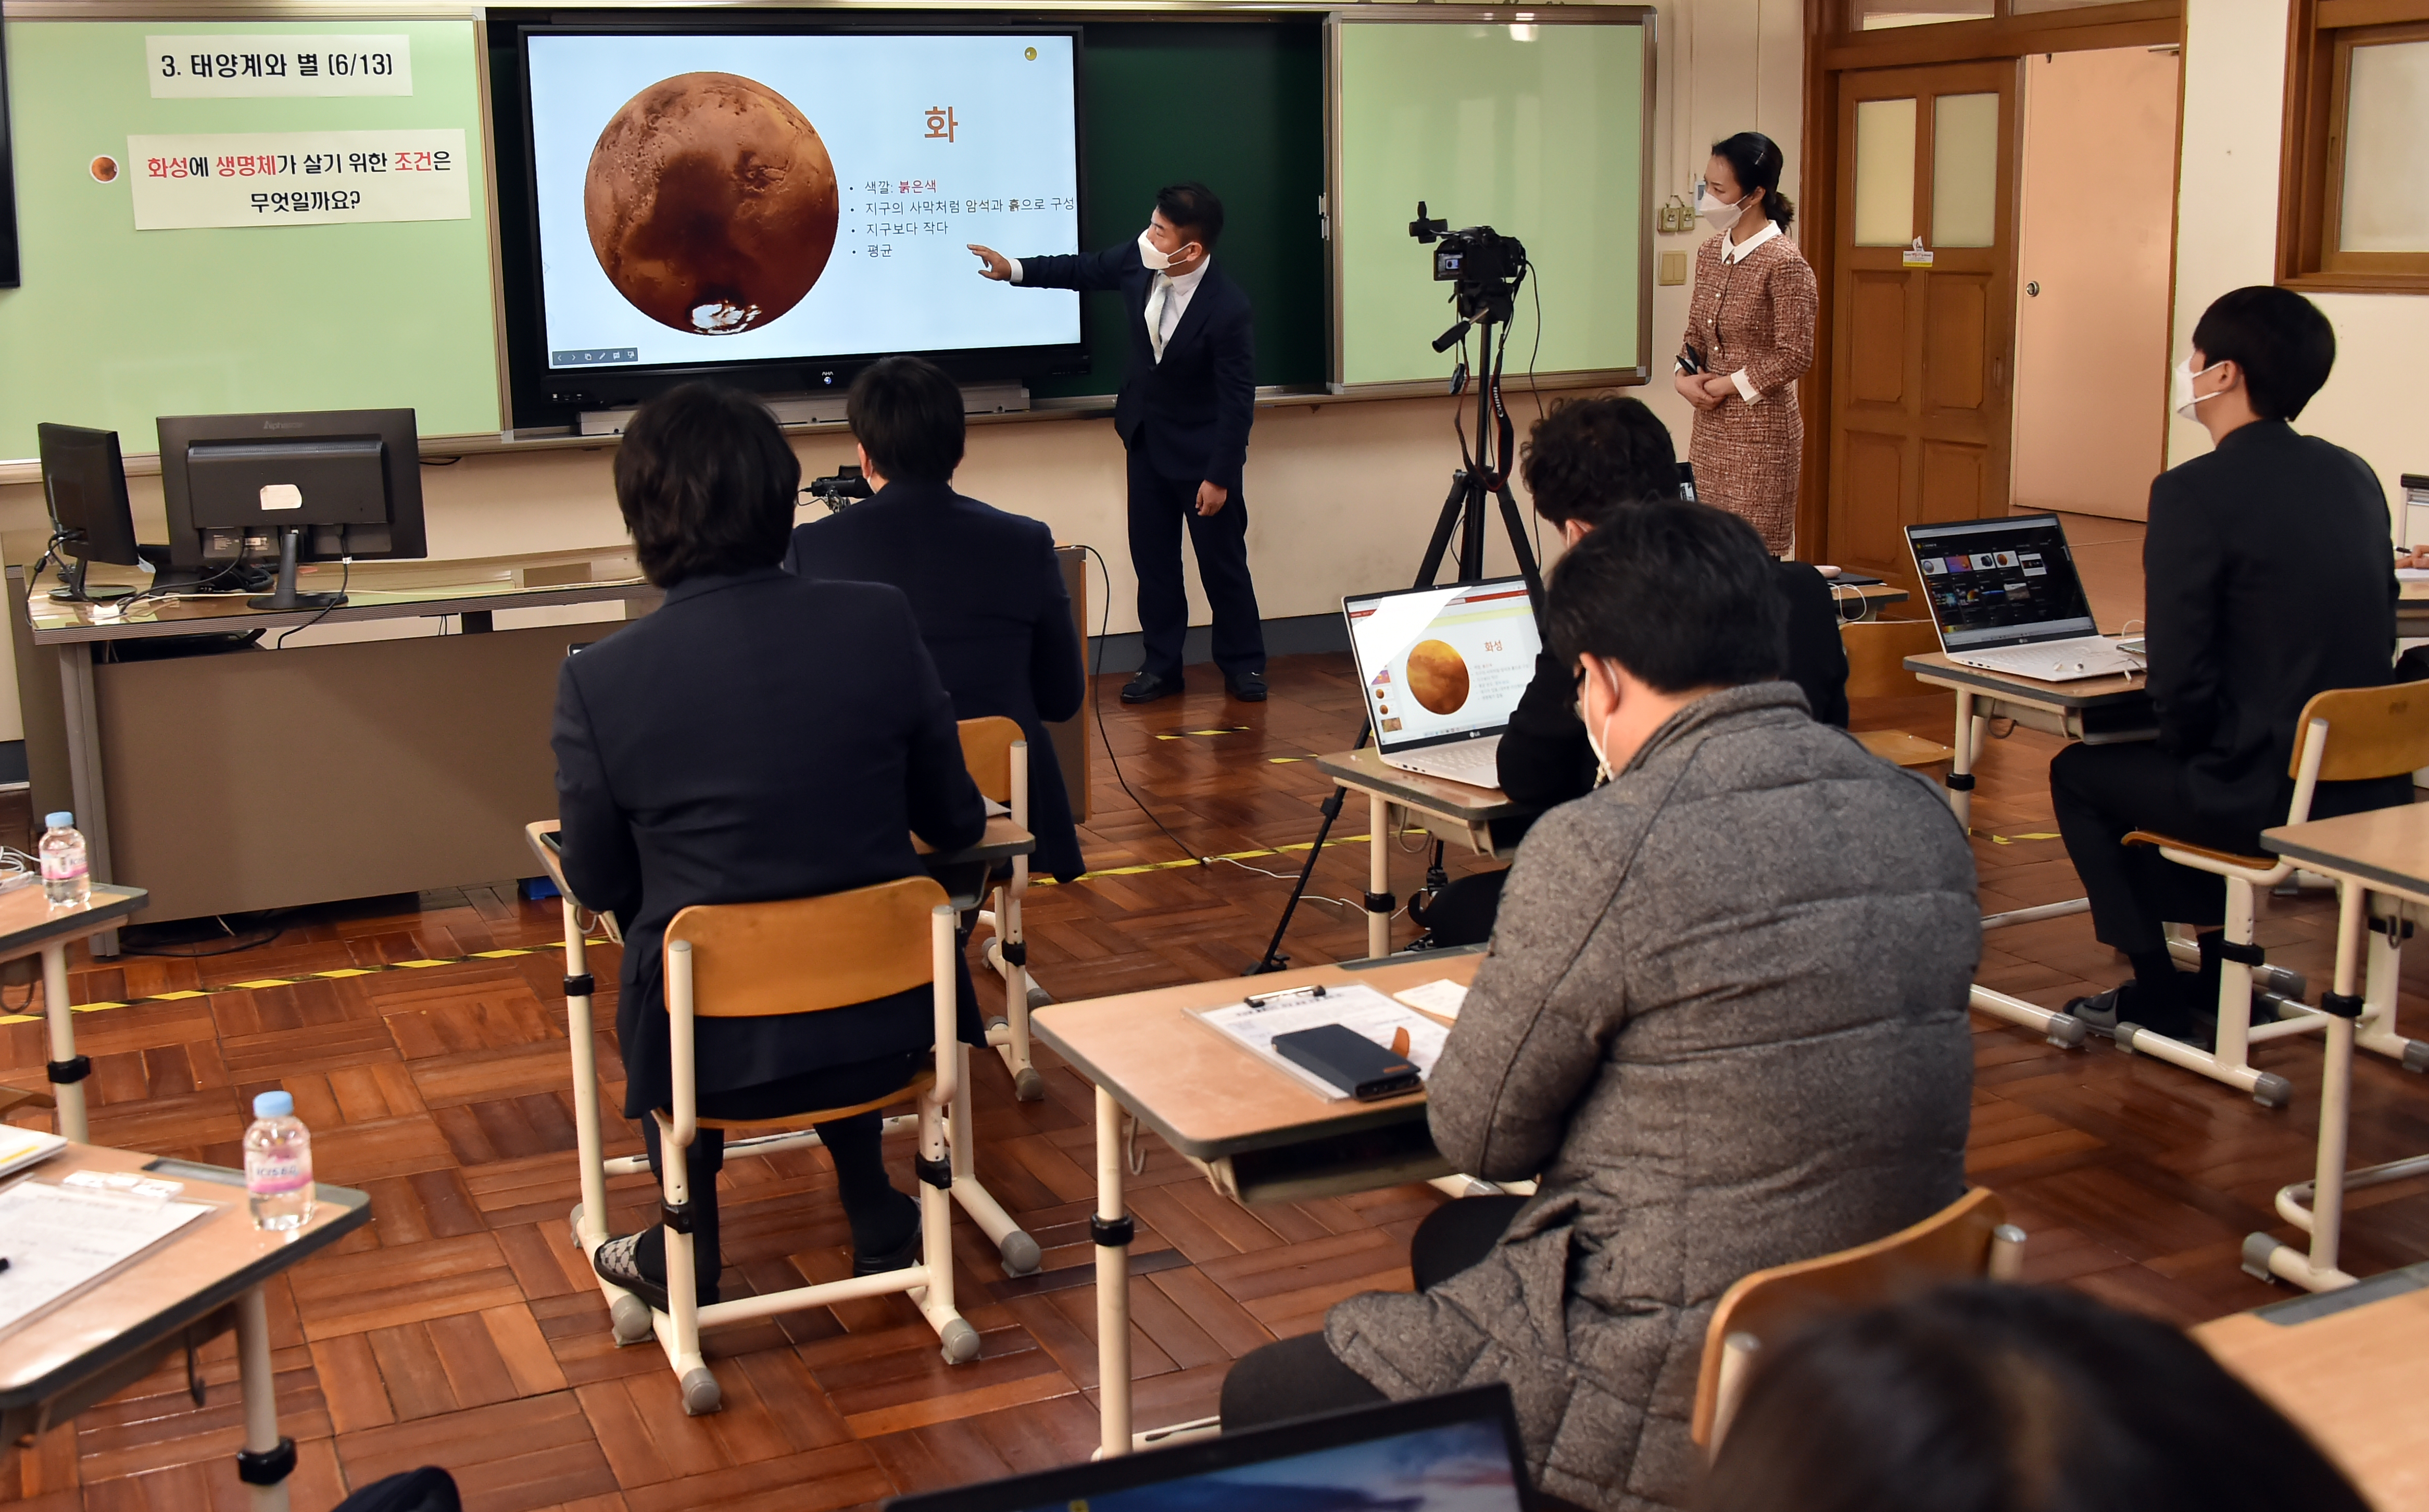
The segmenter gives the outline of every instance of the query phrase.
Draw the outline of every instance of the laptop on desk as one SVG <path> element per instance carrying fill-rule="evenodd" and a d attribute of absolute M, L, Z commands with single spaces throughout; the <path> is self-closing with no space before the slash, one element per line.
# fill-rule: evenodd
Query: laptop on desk
<path fill-rule="evenodd" d="M 1380 758 L 1390 766 L 1490 789 L 1496 787 L 1499 739 L 1533 675 L 1542 643 L 1523 577 L 1346 598 L 1344 611 Z"/>
<path fill-rule="evenodd" d="M 1960 665 L 2055 682 L 2138 672 L 2142 665 L 2096 630 L 2058 516 L 2042 514 L 1905 527 L 1905 532 L 1943 651 Z"/>
<path fill-rule="evenodd" d="M 887 1504 L 888 1512 L 1230 1512 L 1233 1509 L 1265 1509 L 1269 1512 L 1524 1512 L 1532 1504 L 1508 1389 L 1495 1385 L 1352 1410 L 939 1492 L 898 1498 Z"/>

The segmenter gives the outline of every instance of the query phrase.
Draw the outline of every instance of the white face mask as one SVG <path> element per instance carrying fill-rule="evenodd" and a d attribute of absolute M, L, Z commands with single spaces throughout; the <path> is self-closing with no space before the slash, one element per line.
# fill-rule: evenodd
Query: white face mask
<path fill-rule="evenodd" d="M 1697 213 L 1718 231 L 1726 232 L 1732 229 L 1744 214 L 1745 200 L 1731 204 L 1712 195 L 1708 184 L 1698 197 Z M 1750 192 L 1744 199 L 1752 199 Z"/>
<path fill-rule="evenodd" d="M 1144 266 L 1150 271 L 1163 271 L 1183 259 L 1190 244 L 1184 243 L 1181 253 L 1166 254 L 1155 245 L 1151 238 L 1152 227 L 1141 233 L 1137 240 L 1137 245 Z"/>
<path fill-rule="evenodd" d="M 2175 414 L 2189 421 L 2198 421 L 2198 404 L 2225 392 L 2222 390 L 2207 394 L 2196 394 L 2194 387 L 2195 379 L 2218 369 L 2224 363 L 2214 363 L 2197 372 L 2191 368 L 2191 358 L 2180 360 L 2173 370 L 2173 398 Z"/>
<path fill-rule="evenodd" d="M 1599 788 L 1612 781 L 1613 775 L 1609 760 L 1596 734 L 1593 722 L 1589 719 L 1581 687 L 1578 704 L 1578 714 L 1585 731 L 1590 748 L 1596 758 L 1597 764 L 1594 786 Z M 1596 664 L 1590 661 L 1586 664 L 1588 678 L 1595 676 Z M 1616 702 L 1616 684 L 1614 683 L 1614 702 Z"/>

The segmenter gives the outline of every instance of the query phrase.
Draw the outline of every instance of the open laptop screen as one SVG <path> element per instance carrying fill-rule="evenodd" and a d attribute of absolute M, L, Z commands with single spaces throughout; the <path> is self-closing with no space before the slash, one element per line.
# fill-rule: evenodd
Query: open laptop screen
<path fill-rule="evenodd" d="M 1906 531 L 1945 651 L 1984 649 L 2097 633 L 2058 517 L 2048 514 L 1907 527 Z"/>
<path fill-rule="evenodd" d="M 1496 732 L 1506 726 L 1533 673 L 1541 641 L 1523 578 L 1514 578 L 1348 598 L 1343 606 L 1380 748 L 1391 752 Z"/>
<path fill-rule="evenodd" d="M 1524 1512 L 1528 1504 L 1506 1389 L 1496 1386 L 1337 1414 L 952 1490 L 894 1500 L 890 1512 Z"/>

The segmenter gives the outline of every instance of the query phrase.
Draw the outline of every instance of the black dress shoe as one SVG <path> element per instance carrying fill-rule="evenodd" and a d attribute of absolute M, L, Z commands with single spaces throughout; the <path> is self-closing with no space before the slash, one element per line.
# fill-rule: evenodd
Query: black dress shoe
<path fill-rule="evenodd" d="M 2215 1034 L 2214 1019 L 2206 1024 L 2182 1005 L 2153 1001 L 2138 981 L 2131 978 L 2102 994 L 2069 1000 L 2064 1011 L 2083 1021 L 2090 1031 L 2113 1039 L 2120 1024 L 2131 1024 L 2142 1029 L 2207 1050 Z"/>
<path fill-rule="evenodd" d="M 1227 685 L 1231 697 L 1241 701 L 1253 702 L 1266 701 L 1268 695 L 1265 680 L 1261 673 L 1247 673 L 1227 681 Z"/>
<path fill-rule="evenodd" d="M 1181 691 L 1181 682 L 1178 680 L 1167 680 L 1141 670 L 1125 684 L 1120 693 L 1120 700 L 1128 705 L 1150 702 Z"/>
<path fill-rule="evenodd" d="M 853 1274 L 855 1277 L 873 1275 L 911 1267 L 922 1262 L 924 1256 L 924 1235 L 917 1200 L 905 1197 L 904 1204 L 909 1210 L 910 1228 L 907 1237 L 891 1250 L 871 1254 L 855 1253 Z"/>

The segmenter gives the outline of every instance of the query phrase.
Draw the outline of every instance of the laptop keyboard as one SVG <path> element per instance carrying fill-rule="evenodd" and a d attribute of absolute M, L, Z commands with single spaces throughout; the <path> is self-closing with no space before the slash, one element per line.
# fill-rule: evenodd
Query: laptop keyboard
<path fill-rule="evenodd" d="M 1474 742 L 1443 749 L 1426 751 L 1399 759 L 1406 768 L 1482 787 L 1497 787 L 1497 740 Z"/>
<path fill-rule="evenodd" d="M 2093 646 L 2057 645 L 2010 647 L 1952 653 L 1951 659 L 1969 666 L 2044 680 L 2065 680 L 2119 674 L 2139 669 L 2136 663 L 2105 641 Z"/>

